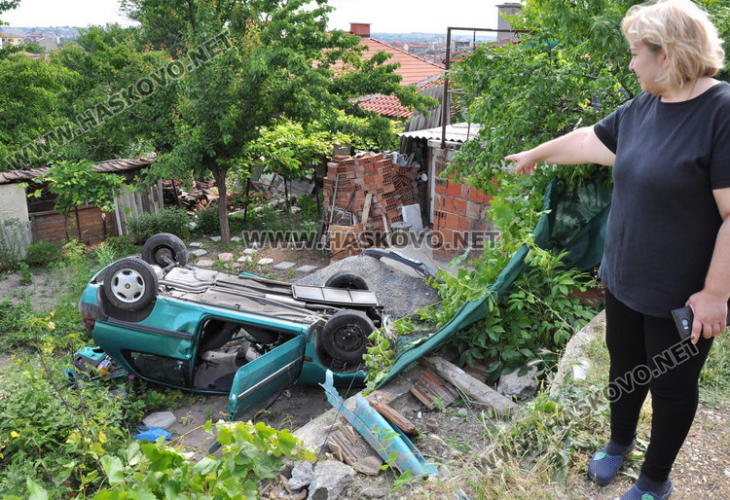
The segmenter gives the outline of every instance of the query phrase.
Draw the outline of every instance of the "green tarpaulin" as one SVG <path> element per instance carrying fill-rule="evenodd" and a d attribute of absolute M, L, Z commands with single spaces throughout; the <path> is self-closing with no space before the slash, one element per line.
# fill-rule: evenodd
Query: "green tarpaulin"
<path fill-rule="evenodd" d="M 600 179 L 596 183 L 580 187 L 567 195 L 561 193 L 565 191 L 554 178 L 549 185 L 544 198 L 543 211 L 549 212 L 540 218 L 533 233 L 536 244 L 542 248 L 558 247 L 567 249 L 570 253 L 564 262 L 567 267 L 576 267 L 582 269 L 589 269 L 599 264 L 602 256 L 605 237 L 605 227 L 610 207 L 611 187 Z M 489 313 L 487 302 L 489 294 L 485 293 L 482 299 L 464 304 L 454 317 L 438 331 L 432 334 L 422 343 L 398 353 L 396 360 L 388 375 L 379 385 L 380 387 L 425 355 L 443 345 L 457 332 L 487 317 Z M 501 294 L 508 290 L 516 279 L 528 266 L 525 259 L 529 251 L 528 246 L 524 246 L 513 255 L 509 263 L 493 283 L 486 288 L 491 292 Z"/>

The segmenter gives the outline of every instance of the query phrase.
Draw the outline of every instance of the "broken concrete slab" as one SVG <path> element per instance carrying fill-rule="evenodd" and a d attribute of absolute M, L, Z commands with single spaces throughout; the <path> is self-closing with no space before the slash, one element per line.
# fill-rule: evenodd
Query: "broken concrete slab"
<path fill-rule="evenodd" d="M 244 255 L 237 260 L 237 262 L 246 264 L 247 263 L 251 263 L 253 260 L 253 258 L 249 255 Z"/>
<path fill-rule="evenodd" d="M 199 242 L 192 242 L 187 246 L 194 248 L 199 248 L 203 247 L 203 243 Z"/>
<path fill-rule="evenodd" d="M 277 270 L 286 271 L 291 268 L 295 266 L 295 263 L 291 262 L 282 262 L 274 266 L 274 270 Z"/>
<path fill-rule="evenodd" d="M 337 500 L 341 494 L 352 482 L 355 476 L 355 470 L 351 467 L 338 461 L 332 460 L 327 460 L 322 462 L 318 462 L 314 468 L 314 480 L 310 483 L 308 500 Z"/>
<path fill-rule="evenodd" d="M 242 241 L 242 238 L 237 236 L 235 236 L 231 238 L 231 242 L 236 243 L 238 243 Z"/>
<path fill-rule="evenodd" d="M 227 252 L 218 254 L 218 259 L 224 262 L 228 262 L 232 261 L 234 257 L 232 253 Z"/>
<path fill-rule="evenodd" d="M 216 242 L 220 242 L 221 240 L 221 236 L 211 236 L 210 239 L 211 241 Z"/>
<path fill-rule="evenodd" d="M 506 396 L 514 396 L 518 398 L 525 398 L 534 395 L 537 391 L 537 383 L 536 379 L 537 371 L 537 367 L 532 366 L 522 375 L 519 374 L 522 369 L 517 369 L 510 373 L 501 376 L 498 385 L 497 392 Z"/>
<path fill-rule="evenodd" d="M 198 267 L 205 268 L 212 268 L 214 264 L 214 261 L 209 259 L 201 259 L 196 262 L 196 266 Z"/>
<path fill-rule="evenodd" d="M 314 474 L 313 465 L 311 462 L 301 461 L 297 461 L 294 466 L 291 473 L 291 477 L 288 481 L 288 486 L 293 490 L 298 490 L 309 486 L 314 479 Z"/>
<path fill-rule="evenodd" d="M 177 419 L 173 413 L 169 411 L 163 411 L 161 412 L 155 412 L 145 417 L 142 421 L 144 425 L 151 427 L 158 427 L 166 430 L 176 423 L 177 423 Z"/>
<path fill-rule="evenodd" d="M 421 214 L 421 209 L 420 204 L 412 204 L 410 205 L 406 205 L 401 208 L 402 212 L 403 222 L 407 224 L 410 228 L 410 232 L 414 234 L 420 234 L 423 229 L 423 224 Z"/>
<path fill-rule="evenodd" d="M 559 363 L 558 371 L 550 387 L 550 396 L 554 398 L 558 396 L 566 378 L 571 372 L 575 378 L 576 373 L 574 370 L 578 367 L 578 374 L 582 371 L 588 371 L 590 364 L 586 358 L 588 346 L 594 342 L 598 341 L 605 333 L 606 316 L 605 309 L 598 314 L 580 331 L 574 335 L 568 343 Z"/>
<path fill-rule="evenodd" d="M 302 274 L 308 274 L 313 272 L 318 269 L 318 266 L 310 265 L 305 265 L 296 269 L 296 272 Z"/>
<path fill-rule="evenodd" d="M 244 250 L 243 249 L 243 254 L 249 256 L 250 256 L 256 253 L 256 250 L 252 248 L 248 248 Z"/>
<path fill-rule="evenodd" d="M 206 250 L 202 249 L 194 250 L 194 251 L 190 253 L 196 257 L 200 257 L 207 254 L 208 253 Z"/>
<path fill-rule="evenodd" d="M 516 406 L 514 402 L 476 379 L 467 374 L 460 368 L 439 357 L 430 356 L 422 358 L 418 361 L 425 366 L 432 369 L 451 383 L 462 392 L 466 394 L 476 402 L 489 407 L 494 410 L 497 415 L 510 415 L 514 413 Z"/>
<path fill-rule="evenodd" d="M 257 264 L 259 266 L 264 266 L 272 264 L 274 261 L 274 259 L 270 258 L 263 258 L 259 260 Z"/>

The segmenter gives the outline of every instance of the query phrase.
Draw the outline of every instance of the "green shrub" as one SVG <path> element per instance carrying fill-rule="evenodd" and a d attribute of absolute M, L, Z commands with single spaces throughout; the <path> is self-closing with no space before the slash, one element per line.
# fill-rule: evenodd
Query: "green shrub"
<path fill-rule="evenodd" d="M 183 209 L 176 207 L 168 207 L 160 210 L 155 216 L 157 220 L 157 233 L 169 233 L 174 234 L 182 239 L 188 239 L 191 233 L 190 226 L 191 219 Z"/>
<path fill-rule="evenodd" d="M 127 223 L 127 228 L 131 235 L 134 242 L 141 244 L 154 234 L 161 233 L 169 233 L 174 234 L 182 239 L 186 239 L 190 237 L 190 218 L 184 210 L 176 207 L 170 207 L 162 209 L 155 214 L 144 213 L 137 216 L 129 216 Z"/>
<path fill-rule="evenodd" d="M 139 249 L 130 236 L 114 236 L 106 239 L 105 243 L 114 250 L 119 257 L 127 256 L 139 253 Z"/>
<path fill-rule="evenodd" d="M 146 213 L 142 213 L 142 214 L 130 216 L 127 221 L 127 229 L 129 232 L 135 243 L 141 244 L 147 239 L 156 233 L 156 219 L 152 214 Z"/>
<path fill-rule="evenodd" d="M 24 259 L 25 263 L 31 266 L 36 266 L 45 265 L 58 259 L 61 255 L 61 246 L 49 242 L 39 241 L 30 245 Z"/>
<path fill-rule="evenodd" d="M 218 214 L 218 207 L 214 205 L 209 205 L 196 212 L 196 231 L 204 235 L 215 235 L 220 234 L 220 222 Z"/>

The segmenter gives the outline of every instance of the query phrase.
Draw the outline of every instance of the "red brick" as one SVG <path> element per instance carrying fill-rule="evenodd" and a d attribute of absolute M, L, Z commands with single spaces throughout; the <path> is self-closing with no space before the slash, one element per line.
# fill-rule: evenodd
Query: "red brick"
<path fill-rule="evenodd" d="M 458 184 L 456 184 L 449 180 L 447 190 L 448 195 L 454 198 L 460 198 L 461 196 L 461 186 Z"/>
<path fill-rule="evenodd" d="M 384 185 L 384 192 L 387 193 L 391 193 L 395 191 L 395 186 L 391 183 Z"/>
<path fill-rule="evenodd" d="M 436 179 L 434 188 L 436 194 L 445 195 L 447 194 L 448 186 L 448 181 L 443 180 L 439 179 Z"/>
<path fill-rule="evenodd" d="M 467 202 L 466 213 L 467 217 L 472 218 L 470 219 L 478 220 L 482 218 L 482 212 L 484 209 L 484 205 L 470 201 Z"/>
<path fill-rule="evenodd" d="M 449 206 L 451 212 L 457 214 L 461 216 L 466 216 L 467 212 L 467 202 L 462 199 L 458 199 L 452 198 L 448 201 L 450 201 Z"/>

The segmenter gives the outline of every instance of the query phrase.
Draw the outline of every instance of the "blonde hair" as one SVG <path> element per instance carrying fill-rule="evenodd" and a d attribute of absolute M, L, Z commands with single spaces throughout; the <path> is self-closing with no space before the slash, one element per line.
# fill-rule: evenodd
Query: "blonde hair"
<path fill-rule="evenodd" d="M 669 60 L 669 66 L 657 79 L 658 83 L 675 85 L 680 87 L 703 76 L 714 77 L 724 66 L 725 53 L 716 28 L 711 22 L 707 13 L 690 0 L 660 0 L 631 7 L 622 21 L 622 32 L 630 43 L 644 43 L 653 54 L 663 48 Z"/>

